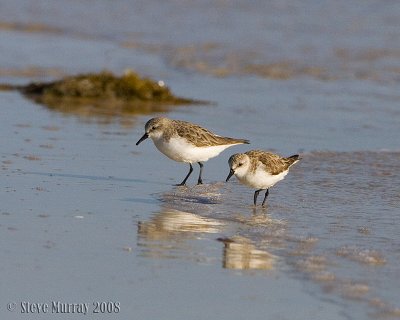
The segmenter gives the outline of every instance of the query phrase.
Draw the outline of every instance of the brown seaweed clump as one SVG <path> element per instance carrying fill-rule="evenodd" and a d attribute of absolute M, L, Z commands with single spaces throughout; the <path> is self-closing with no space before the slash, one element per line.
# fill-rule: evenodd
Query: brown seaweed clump
<path fill-rule="evenodd" d="M 74 76 L 68 76 L 62 79 L 51 82 L 36 82 L 23 86 L 15 87 L 27 97 L 54 110 L 88 116 L 95 114 L 102 115 L 140 114 L 154 112 L 166 111 L 168 106 L 174 105 L 193 104 L 201 102 L 175 96 L 167 86 L 161 81 L 157 82 L 150 79 L 141 77 L 136 73 L 132 71 L 127 71 L 121 76 L 115 76 L 112 72 L 104 71 L 99 73 L 93 73 L 81 74 Z"/>
<path fill-rule="evenodd" d="M 158 83 L 152 80 L 140 77 L 135 73 L 131 71 L 127 72 L 119 78 L 110 72 L 105 71 L 100 73 L 90 73 L 67 77 L 61 80 L 47 83 L 33 83 L 29 84 L 23 88 L 23 92 L 28 95 L 37 95 L 45 97 L 64 98 L 64 97 L 73 98 L 108 99 L 109 100 L 120 100 L 128 102 L 137 101 L 152 101 L 172 103 L 177 104 L 190 102 L 190 100 L 176 97 L 170 91 L 162 82 Z"/>

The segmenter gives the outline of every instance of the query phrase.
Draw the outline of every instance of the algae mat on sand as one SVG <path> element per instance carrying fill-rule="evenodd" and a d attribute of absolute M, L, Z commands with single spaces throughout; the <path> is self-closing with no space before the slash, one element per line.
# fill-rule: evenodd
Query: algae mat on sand
<path fill-rule="evenodd" d="M 162 80 L 157 82 L 150 79 L 141 77 L 136 73 L 132 71 L 125 72 L 122 76 L 115 76 L 112 72 L 104 71 L 99 73 L 93 73 L 81 74 L 74 76 L 69 76 L 57 81 L 49 82 L 35 82 L 20 86 L 3 85 L 2 89 L 14 89 L 18 90 L 27 97 L 54 110 L 70 113 L 88 116 L 93 115 L 106 115 L 137 114 L 143 113 L 165 111 L 167 106 L 175 105 L 194 104 L 201 102 L 194 100 L 175 96 Z"/>

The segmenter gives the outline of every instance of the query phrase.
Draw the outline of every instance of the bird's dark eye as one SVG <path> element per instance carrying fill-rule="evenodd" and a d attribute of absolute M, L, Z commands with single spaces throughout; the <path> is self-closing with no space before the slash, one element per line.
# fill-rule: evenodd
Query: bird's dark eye
<path fill-rule="evenodd" d="M 150 129 L 155 130 L 156 128 L 156 126 L 154 126 Z"/>
<path fill-rule="evenodd" d="M 243 163 L 239 163 L 238 165 L 239 167 L 243 165 Z"/>

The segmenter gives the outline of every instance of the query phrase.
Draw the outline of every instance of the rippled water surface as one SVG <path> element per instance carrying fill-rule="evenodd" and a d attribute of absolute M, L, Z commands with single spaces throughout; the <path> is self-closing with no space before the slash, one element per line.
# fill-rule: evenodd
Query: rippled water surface
<path fill-rule="evenodd" d="M 131 68 L 156 80 L 162 80 L 178 95 L 214 103 L 205 105 L 185 106 L 168 109 L 168 116 L 199 123 L 220 134 L 251 140 L 251 146 L 236 146 L 204 164 L 204 185 L 194 187 L 195 177 L 190 177 L 187 187 L 174 187 L 187 174 L 187 165 L 172 162 L 157 151 L 150 140 L 135 147 L 151 114 L 108 116 L 76 115 L 49 110 L 12 91 L 0 91 L 0 246 L 1 274 L 0 315 L 6 319 L 58 319 L 67 315 L 43 313 L 23 314 L 21 303 L 89 303 L 89 312 L 84 319 L 229 319 L 400 319 L 400 239 L 399 235 L 400 191 L 399 96 L 400 56 L 400 4 L 392 1 L 253 1 L 95 1 L 14 1 L 0 2 L 0 83 L 20 84 L 53 79 L 70 74 L 107 69 L 119 73 Z M 250 148 L 264 148 L 286 156 L 300 152 L 302 158 L 284 180 L 271 189 L 266 209 L 251 207 L 254 191 L 239 184 L 235 178 L 223 183 L 228 173 L 227 157 Z M 120 302 L 119 313 L 93 314 L 93 302 Z M 15 310 L 7 311 L 8 303 L 15 303 Z M 72 320 L 79 314 L 68 314 Z"/>

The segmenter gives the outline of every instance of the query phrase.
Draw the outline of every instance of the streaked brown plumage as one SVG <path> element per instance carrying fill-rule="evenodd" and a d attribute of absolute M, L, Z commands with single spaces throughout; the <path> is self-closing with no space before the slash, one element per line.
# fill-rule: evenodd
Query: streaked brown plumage
<path fill-rule="evenodd" d="M 184 138 L 193 145 L 197 147 L 202 147 L 223 145 L 234 144 L 245 144 L 250 142 L 244 139 L 238 139 L 227 137 L 223 137 L 215 134 L 209 130 L 196 124 L 191 123 L 186 121 L 170 119 L 166 118 L 155 118 L 150 120 L 145 126 L 150 128 L 156 123 L 166 123 L 163 135 L 163 139 L 167 142 L 173 137 L 178 136 Z"/>
<path fill-rule="evenodd" d="M 290 157 L 285 158 L 273 153 L 268 152 L 261 150 L 252 150 L 244 153 L 250 157 L 251 164 L 250 171 L 254 173 L 256 171 L 259 161 L 264 165 L 264 170 L 272 175 L 276 175 L 286 170 L 297 161 L 299 157 L 298 155 L 294 155 Z"/>

